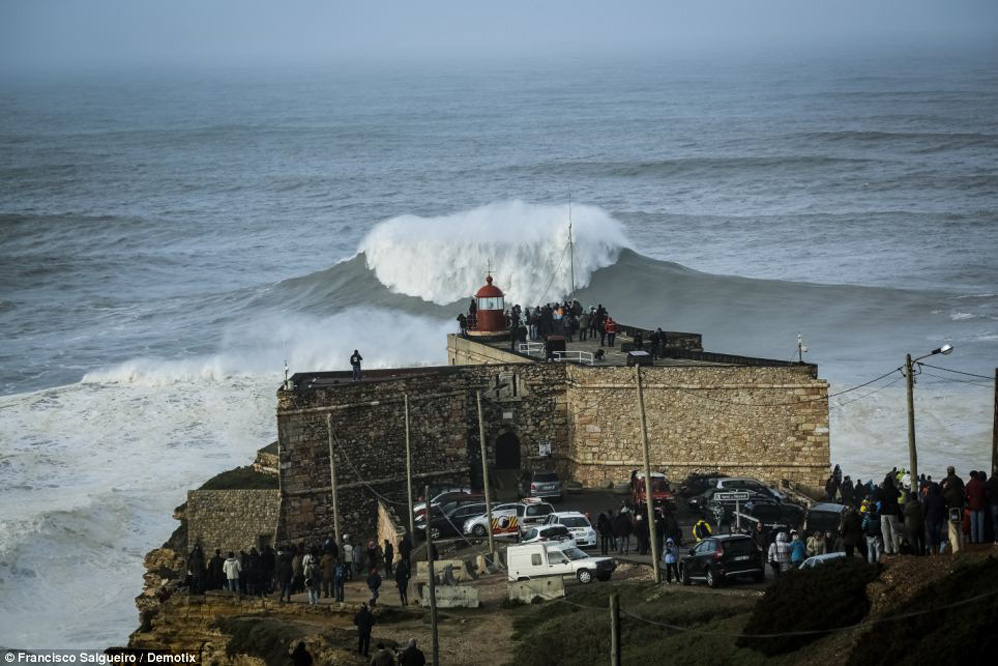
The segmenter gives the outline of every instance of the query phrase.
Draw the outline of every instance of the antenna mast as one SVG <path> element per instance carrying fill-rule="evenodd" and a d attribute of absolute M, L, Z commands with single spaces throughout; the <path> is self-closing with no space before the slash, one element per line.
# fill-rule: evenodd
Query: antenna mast
<path fill-rule="evenodd" d="M 574 262 L 573 224 L 572 221 L 572 205 L 571 192 L 569 192 L 568 204 L 569 224 L 569 239 L 570 261 L 570 270 L 571 288 L 570 297 L 573 302 L 575 299 Z"/>
<path fill-rule="evenodd" d="M 799 363 L 803 364 L 803 353 L 807 352 L 808 350 L 807 346 L 805 346 L 802 336 L 800 332 L 798 332 L 797 339 L 797 349 L 798 353 Z"/>

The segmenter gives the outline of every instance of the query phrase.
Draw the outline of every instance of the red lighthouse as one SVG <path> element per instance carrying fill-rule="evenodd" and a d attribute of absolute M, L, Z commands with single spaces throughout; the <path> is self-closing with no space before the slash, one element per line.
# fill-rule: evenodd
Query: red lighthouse
<path fill-rule="evenodd" d="M 468 335 L 480 338 L 495 338 L 508 335 L 509 326 L 506 320 L 504 309 L 504 294 L 498 287 L 494 286 L 491 275 L 487 275 L 486 284 L 477 291 L 474 298 L 476 309 L 475 323 L 469 322 Z"/>

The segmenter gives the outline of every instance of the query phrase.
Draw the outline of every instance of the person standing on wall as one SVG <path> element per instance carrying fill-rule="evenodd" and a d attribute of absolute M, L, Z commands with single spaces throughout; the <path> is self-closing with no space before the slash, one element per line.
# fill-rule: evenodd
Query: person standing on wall
<path fill-rule="evenodd" d="M 618 325 L 608 314 L 604 327 L 607 339 L 607 343 L 609 347 L 614 347 L 616 335 L 618 331 Z"/>
<path fill-rule="evenodd" d="M 354 381 L 358 381 L 362 379 L 361 368 L 362 357 L 359 353 L 359 350 L 355 349 L 350 358 L 350 363 L 352 367 Z"/>

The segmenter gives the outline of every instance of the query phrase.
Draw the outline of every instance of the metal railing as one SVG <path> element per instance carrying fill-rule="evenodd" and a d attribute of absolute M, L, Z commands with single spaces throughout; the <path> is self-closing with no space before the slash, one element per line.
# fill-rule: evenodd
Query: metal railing
<path fill-rule="evenodd" d="M 518 352 L 528 355 L 535 355 L 544 356 L 544 343 L 538 342 L 528 342 L 526 343 L 520 343 L 518 346 Z"/>
<path fill-rule="evenodd" d="M 594 361 L 594 356 L 592 352 L 577 350 L 568 350 L 564 351 L 557 351 L 553 352 L 556 361 L 567 361 L 576 362 L 582 364 L 593 365 Z"/>

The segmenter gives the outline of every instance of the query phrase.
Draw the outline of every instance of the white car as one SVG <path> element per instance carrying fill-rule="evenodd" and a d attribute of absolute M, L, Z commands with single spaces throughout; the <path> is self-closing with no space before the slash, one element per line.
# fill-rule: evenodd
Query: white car
<path fill-rule="evenodd" d="M 593 579 L 608 581 L 616 567 L 614 559 L 606 557 L 592 557 L 576 547 L 561 543 L 548 542 L 511 546 L 507 550 L 507 575 L 509 580 L 518 581 L 549 576 L 576 577 L 580 583 L 589 584 Z"/>
<path fill-rule="evenodd" d="M 544 523 L 546 516 L 554 512 L 553 505 L 535 500 L 526 500 L 521 502 L 496 505 L 492 508 L 493 528 L 493 535 L 519 537 L 521 526 L 526 527 Z M 487 535 L 488 523 L 486 515 L 482 515 L 468 519 L 463 526 L 463 533 L 481 538 Z"/>
<path fill-rule="evenodd" d="M 548 515 L 544 525 L 562 525 L 569 529 L 576 543 L 580 547 L 595 547 L 597 544 L 597 535 L 596 531 L 584 514 L 577 512 L 556 512 Z"/>
<path fill-rule="evenodd" d="M 575 546 L 576 544 L 571 533 L 568 528 L 562 525 L 541 525 L 530 527 L 521 533 L 520 544 L 527 544 L 539 542 L 558 542 L 567 545 Z"/>

